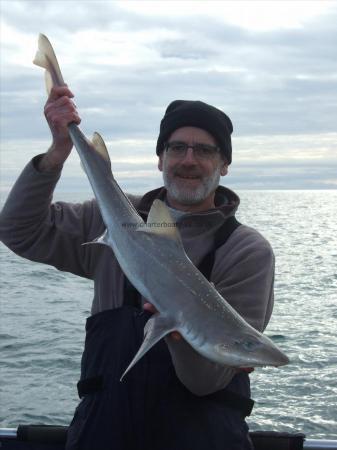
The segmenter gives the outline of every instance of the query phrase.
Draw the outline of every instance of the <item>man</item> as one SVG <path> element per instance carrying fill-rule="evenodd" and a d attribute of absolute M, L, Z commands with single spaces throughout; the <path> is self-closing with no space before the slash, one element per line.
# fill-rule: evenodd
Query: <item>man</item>
<path fill-rule="evenodd" d="M 87 320 L 85 349 L 82 357 L 81 376 L 78 388 L 81 399 L 68 432 L 67 449 L 112 450 L 242 450 L 252 449 L 245 420 L 251 409 L 249 378 L 247 371 L 220 366 L 202 357 L 176 332 L 162 340 L 138 362 L 121 383 L 119 379 L 141 344 L 144 326 L 154 309 L 133 287 L 124 276 L 110 248 L 103 246 L 81 246 L 104 232 L 104 225 L 95 200 L 79 205 L 61 203 L 51 204 L 51 196 L 72 146 L 66 124 L 80 121 L 70 90 L 66 86 L 52 89 L 45 107 L 45 114 L 54 140 L 46 154 L 36 157 L 26 167 L 13 188 L 1 214 L 0 231 L 2 241 L 18 254 L 94 280 L 95 288 L 91 317 Z M 157 144 L 158 166 L 163 173 L 165 186 L 140 197 L 129 197 L 145 220 L 154 198 L 166 201 L 177 224 L 187 254 L 229 303 L 256 329 L 264 330 L 270 318 L 273 302 L 274 257 L 270 245 L 258 232 L 237 222 L 234 217 L 240 200 L 235 193 L 219 185 L 220 177 L 226 175 L 232 158 L 231 136 L 232 126 L 230 119 L 219 109 L 200 101 L 174 101 L 168 107 L 162 120 Z"/>

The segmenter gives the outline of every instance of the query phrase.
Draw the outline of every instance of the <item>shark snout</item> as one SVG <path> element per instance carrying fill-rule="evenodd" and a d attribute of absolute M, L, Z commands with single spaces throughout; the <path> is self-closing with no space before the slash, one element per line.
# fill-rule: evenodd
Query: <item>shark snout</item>
<path fill-rule="evenodd" d="M 260 356 L 262 364 L 260 365 L 277 366 L 282 366 L 288 364 L 290 361 L 288 357 L 278 348 L 275 346 L 268 346 L 268 347 L 261 351 L 261 356 Z"/>
<path fill-rule="evenodd" d="M 242 334 L 233 338 L 231 344 L 220 344 L 217 350 L 222 352 L 224 358 L 226 353 L 231 354 L 229 364 L 235 367 L 250 367 L 273 366 L 281 366 L 289 363 L 289 359 L 266 335 L 250 334 Z"/>
<path fill-rule="evenodd" d="M 285 365 L 289 363 L 289 358 L 273 343 L 271 339 L 264 335 L 261 335 L 257 340 L 258 342 L 256 352 L 256 356 L 259 363 L 258 365 L 265 366 L 263 365 L 270 366 L 281 366 Z"/>

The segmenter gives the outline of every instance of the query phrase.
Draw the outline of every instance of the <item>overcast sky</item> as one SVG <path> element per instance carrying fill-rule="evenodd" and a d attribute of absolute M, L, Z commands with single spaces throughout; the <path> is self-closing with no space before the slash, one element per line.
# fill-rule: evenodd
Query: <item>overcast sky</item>
<path fill-rule="evenodd" d="M 1 187 L 4 194 L 24 165 L 32 156 L 48 149 L 49 132 L 42 113 L 46 97 L 42 69 L 32 65 L 39 32 L 46 34 L 54 47 L 64 78 L 75 94 L 82 121 L 81 129 L 89 136 L 98 130 L 107 142 L 116 178 L 128 191 L 141 192 L 159 185 L 161 178 L 156 168 L 155 146 L 160 122 L 168 103 L 175 99 L 200 99 L 223 109 L 234 121 L 233 160 L 229 175 L 221 182 L 234 189 L 337 189 L 337 1 L 168 1 L 5 1 L 1 0 Z M 84 184 L 75 153 L 68 163 L 63 179 L 64 189 L 80 189 Z"/>

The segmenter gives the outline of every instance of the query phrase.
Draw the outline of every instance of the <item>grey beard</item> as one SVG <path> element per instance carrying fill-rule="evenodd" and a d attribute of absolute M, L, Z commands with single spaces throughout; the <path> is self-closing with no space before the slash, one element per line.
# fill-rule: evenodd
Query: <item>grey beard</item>
<path fill-rule="evenodd" d="M 163 172 L 163 178 L 165 187 L 172 198 L 182 204 L 187 205 L 194 205 L 200 203 L 208 197 L 211 193 L 215 191 L 219 184 L 221 168 L 219 167 L 215 170 L 213 174 L 208 177 L 204 177 L 201 181 L 201 185 L 196 189 L 181 188 L 176 184 L 174 179 L 169 179 L 164 163 Z"/>

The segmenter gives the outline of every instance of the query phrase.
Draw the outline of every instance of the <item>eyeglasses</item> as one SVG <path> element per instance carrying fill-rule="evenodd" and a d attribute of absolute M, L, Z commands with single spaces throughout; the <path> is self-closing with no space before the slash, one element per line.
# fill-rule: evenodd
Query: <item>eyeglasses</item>
<path fill-rule="evenodd" d="M 220 148 L 216 146 L 201 143 L 197 143 L 193 145 L 190 145 L 184 142 L 180 141 L 174 141 L 170 142 L 166 142 L 164 145 L 164 148 L 168 155 L 172 157 L 181 159 L 185 157 L 187 153 L 188 148 L 192 148 L 194 155 L 196 159 L 211 159 L 215 157 L 220 152 Z"/>

